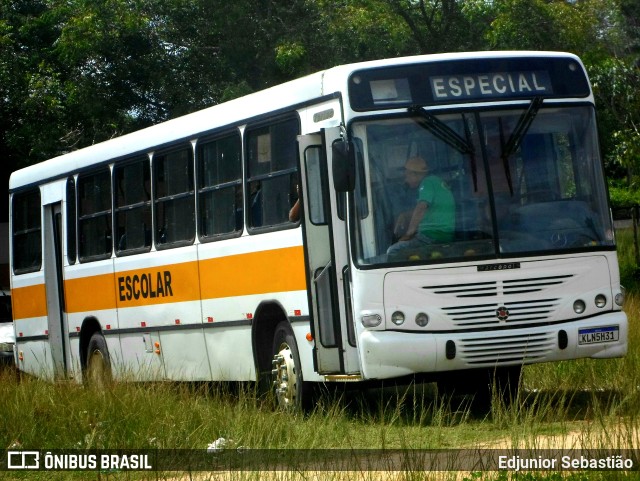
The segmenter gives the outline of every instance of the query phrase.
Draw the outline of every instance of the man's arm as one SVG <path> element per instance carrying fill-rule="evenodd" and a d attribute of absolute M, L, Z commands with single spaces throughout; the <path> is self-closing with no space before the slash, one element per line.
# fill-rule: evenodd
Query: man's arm
<path fill-rule="evenodd" d="M 428 206 L 425 201 L 419 201 L 416 206 L 414 210 L 408 227 L 405 235 L 400 238 L 401 241 L 405 241 L 411 239 L 416 235 L 418 227 L 424 216 L 427 210 Z"/>
<path fill-rule="evenodd" d="M 297 222 L 300 218 L 300 199 L 298 199 L 290 210 L 289 215 L 289 221 L 293 222 Z"/>

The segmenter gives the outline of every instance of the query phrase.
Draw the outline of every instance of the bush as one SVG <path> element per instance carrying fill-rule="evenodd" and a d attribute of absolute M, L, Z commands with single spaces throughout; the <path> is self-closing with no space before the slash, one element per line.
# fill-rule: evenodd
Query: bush
<path fill-rule="evenodd" d="M 619 185 L 609 185 L 609 192 L 611 203 L 611 207 L 614 209 L 626 208 L 640 204 L 640 190 Z"/>

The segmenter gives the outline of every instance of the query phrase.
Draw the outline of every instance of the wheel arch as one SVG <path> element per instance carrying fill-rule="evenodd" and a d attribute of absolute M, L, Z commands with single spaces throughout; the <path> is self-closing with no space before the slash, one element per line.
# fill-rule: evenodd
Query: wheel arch
<path fill-rule="evenodd" d="M 102 328 L 100 323 L 95 316 L 88 316 L 83 321 L 80 331 L 79 354 L 82 371 L 84 372 L 87 366 L 87 351 L 91 337 L 97 332 L 102 333 Z"/>
<path fill-rule="evenodd" d="M 252 327 L 252 344 L 257 380 L 259 381 L 262 374 L 271 373 L 272 347 L 276 327 L 280 322 L 285 321 L 291 324 L 285 309 L 279 301 L 275 300 L 262 301 L 257 308 L 253 318 Z"/>

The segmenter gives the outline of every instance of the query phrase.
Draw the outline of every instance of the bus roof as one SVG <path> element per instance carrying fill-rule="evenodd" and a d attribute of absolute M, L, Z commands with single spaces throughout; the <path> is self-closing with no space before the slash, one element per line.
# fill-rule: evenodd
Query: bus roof
<path fill-rule="evenodd" d="M 149 151 L 168 143 L 193 138 L 226 125 L 238 124 L 246 120 L 271 112 L 275 112 L 319 98 L 346 90 L 347 80 L 351 72 L 362 69 L 397 66 L 417 63 L 467 59 L 533 57 L 570 57 L 580 62 L 576 55 L 559 52 L 523 51 L 489 51 L 437 54 L 394 58 L 342 65 L 325 70 L 220 104 L 81 149 L 15 171 L 10 177 L 9 190 L 13 191 L 22 187 L 61 177 L 100 163 Z"/>

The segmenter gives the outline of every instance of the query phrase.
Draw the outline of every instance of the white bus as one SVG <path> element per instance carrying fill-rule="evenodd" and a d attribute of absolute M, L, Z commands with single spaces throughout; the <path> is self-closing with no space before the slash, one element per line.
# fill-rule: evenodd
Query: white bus
<path fill-rule="evenodd" d="M 481 388 L 491 379 L 512 382 L 525 364 L 584 358 L 616 358 L 626 354 L 628 324 L 624 312 L 613 230 L 598 142 L 593 95 L 582 62 L 572 54 L 544 52 L 482 52 L 409 57 L 339 66 L 19 170 L 10 179 L 11 278 L 16 337 L 16 362 L 21 370 L 48 378 L 99 379 L 270 381 L 281 405 L 304 405 L 313 382 L 350 382 L 432 376 L 444 385 Z M 303 216 L 288 215 L 300 195 Z M 427 177 L 441 194 L 430 195 Z"/>

